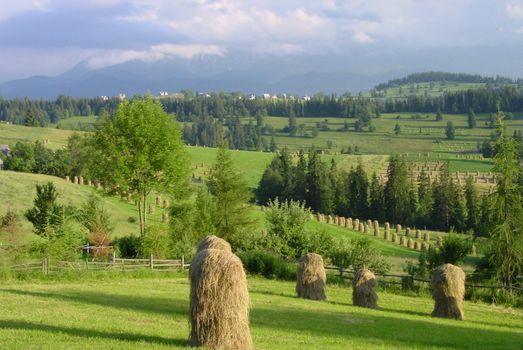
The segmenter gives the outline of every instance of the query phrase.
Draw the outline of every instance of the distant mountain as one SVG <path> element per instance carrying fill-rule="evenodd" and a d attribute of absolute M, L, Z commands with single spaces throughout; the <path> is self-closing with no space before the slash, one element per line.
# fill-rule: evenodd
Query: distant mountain
<path fill-rule="evenodd" d="M 218 91 L 234 91 L 259 94 L 267 92 L 273 93 L 312 94 L 319 92 L 341 94 L 346 92 L 355 93 L 369 90 L 380 83 L 421 71 L 440 71 L 474 73 L 489 75 L 523 76 L 523 69 L 519 57 L 523 56 L 523 46 L 502 49 L 488 48 L 447 49 L 410 51 L 380 49 L 370 53 L 366 51 L 335 55 L 268 55 L 239 52 L 229 52 L 224 56 L 208 55 L 195 57 L 191 59 L 173 58 L 153 62 L 133 61 L 93 70 L 83 63 L 56 77 L 44 77 L 40 76 L 0 83 L 0 96 L 6 98 L 22 97 L 52 99 L 60 95 L 90 97 L 103 95 L 114 96 L 123 93 L 127 95 L 150 93 L 156 94 L 160 91 L 174 92 L 187 89 L 203 92 Z M 491 60 L 494 52 L 496 59 Z"/>

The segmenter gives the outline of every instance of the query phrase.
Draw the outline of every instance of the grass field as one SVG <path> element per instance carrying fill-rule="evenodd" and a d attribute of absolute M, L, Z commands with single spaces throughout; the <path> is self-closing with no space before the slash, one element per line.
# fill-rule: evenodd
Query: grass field
<path fill-rule="evenodd" d="M 97 116 L 75 116 L 77 117 L 72 117 L 60 120 L 57 124 L 52 124 L 51 127 L 67 130 L 74 130 L 89 131 L 94 130 L 95 125 L 98 118 Z"/>
<path fill-rule="evenodd" d="M 68 138 L 75 132 L 70 130 L 62 130 L 50 128 L 29 127 L 18 125 L 14 125 L 0 124 L 0 144 L 14 145 L 18 141 L 27 142 L 43 141 L 45 139 L 49 139 L 50 143 L 46 146 L 52 149 L 57 149 L 66 147 Z"/>
<path fill-rule="evenodd" d="M 477 303 L 465 302 L 465 322 L 431 318 L 432 300 L 427 296 L 411 297 L 379 292 L 379 311 L 352 306 L 350 288 L 332 285 L 327 288 L 328 302 L 318 302 L 294 298 L 294 283 L 268 280 L 250 276 L 249 285 L 251 304 L 251 332 L 255 349 L 276 349 L 334 349 L 441 350 L 445 349 L 520 350 L 523 343 L 522 324 L 523 311 Z M 169 277 L 130 279 L 120 278 L 89 279 L 83 282 L 17 283 L 3 283 L 0 289 L 0 343 L 2 348 L 11 350 L 46 349 L 185 349 L 189 331 L 187 318 L 189 285 L 186 275 L 180 273 Z"/>

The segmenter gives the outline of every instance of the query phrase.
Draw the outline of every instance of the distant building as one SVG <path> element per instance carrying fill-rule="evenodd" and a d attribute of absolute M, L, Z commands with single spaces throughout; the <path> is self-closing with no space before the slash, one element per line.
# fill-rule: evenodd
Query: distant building
<path fill-rule="evenodd" d="M 103 95 L 99 97 L 101 98 L 100 99 L 105 102 L 106 100 L 107 102 L 109 98 L 108 97 L 108 96 Z"/>
<path fill-rule="evenodd" d="M 306 95 L 306 96 L 303 97 L 303 100 L 306 101 L 310 101 L 311 97 Z"/>
<path fill-rule="evenodd" d="M 250 94 L 248 99 L 251 100 L 255 100 L 256 98 L 257 97 L 253 94 Z"/>
<path fill-rule="evenodd" d="M 118 96 L 118 97 L 120 100 L 124 100 L 126 98 L 126 94 L 122 93 L 121 92 Z"/>
<path fill-rule="evenodd" d="M 165 91 L 160 91 L 159 94 L 160 97 L 164 97 L 169 96 L 169 93 Z"/>

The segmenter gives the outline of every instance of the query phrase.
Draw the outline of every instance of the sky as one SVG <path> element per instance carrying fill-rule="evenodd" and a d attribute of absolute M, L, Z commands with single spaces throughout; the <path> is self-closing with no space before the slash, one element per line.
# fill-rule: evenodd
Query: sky
<path fill-rule="evenodd" d="M 361 53 L 391 50 L 409 50 L 484 47 L 521 47 L 523 43 L 523 0 L 270 0 L 82 0 L 0 0 L 0 82 L 37 75 L 53 76 L 64 72 L 82 62 L 89 68 L 100 68 L 132 60 L 155 61 L 171 57 L 191 58 L 197 55 L 212 55 L 225 56 L 229 53 L 239 51 L 258 54 L 283 56 L 313 54 L 333 54 L 350 56 L 356 52 Z"/>

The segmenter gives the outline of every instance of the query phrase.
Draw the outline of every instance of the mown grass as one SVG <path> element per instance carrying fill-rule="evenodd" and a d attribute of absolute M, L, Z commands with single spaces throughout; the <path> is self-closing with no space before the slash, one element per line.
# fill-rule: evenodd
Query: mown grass
<path fill-rule="evenodd" d="M 66 130 L 62 130 L 50 128 L 29 127 L 18 125 L 14 125 L 0 124 L 0 144 L 4 144 L 13 145 L 17 142 L 32 142 L 39 141 L 43 142 L 44 139 L 49 139 L 50 143 L 45 145 L 51 149 L 57 149 L 66 147 L 68 138 L 76 131 Z"/>
<path fill-rule="evenodd" d="M 521 331 L 522 310 L 465 302 L 465 322 L 431 318 L 432 301 L 426 296 L 412 297 L 379 292 L 380 311 L 352 306 L 350 288 L 330 284 L 327 290 L 328 302 L 317 302 L 294 298 L 294 283 L 268 280 L 250 276 L 249 285 L 251 304 L 251 331 L 255 349 L 417 349 L 483 349 L 521 349 L 523 338 Z M 89 279 L 83 282 L 25 283 L 4 283 L 0 288 L 0 342 L 4 349 L 22 350 L 33 349 L 185 349 L 189 331 L 187 317 L 189 286 L 186 275 L 177 274 L 166 277 L 129 279 L 123 277 L 100 281 Z"/>

